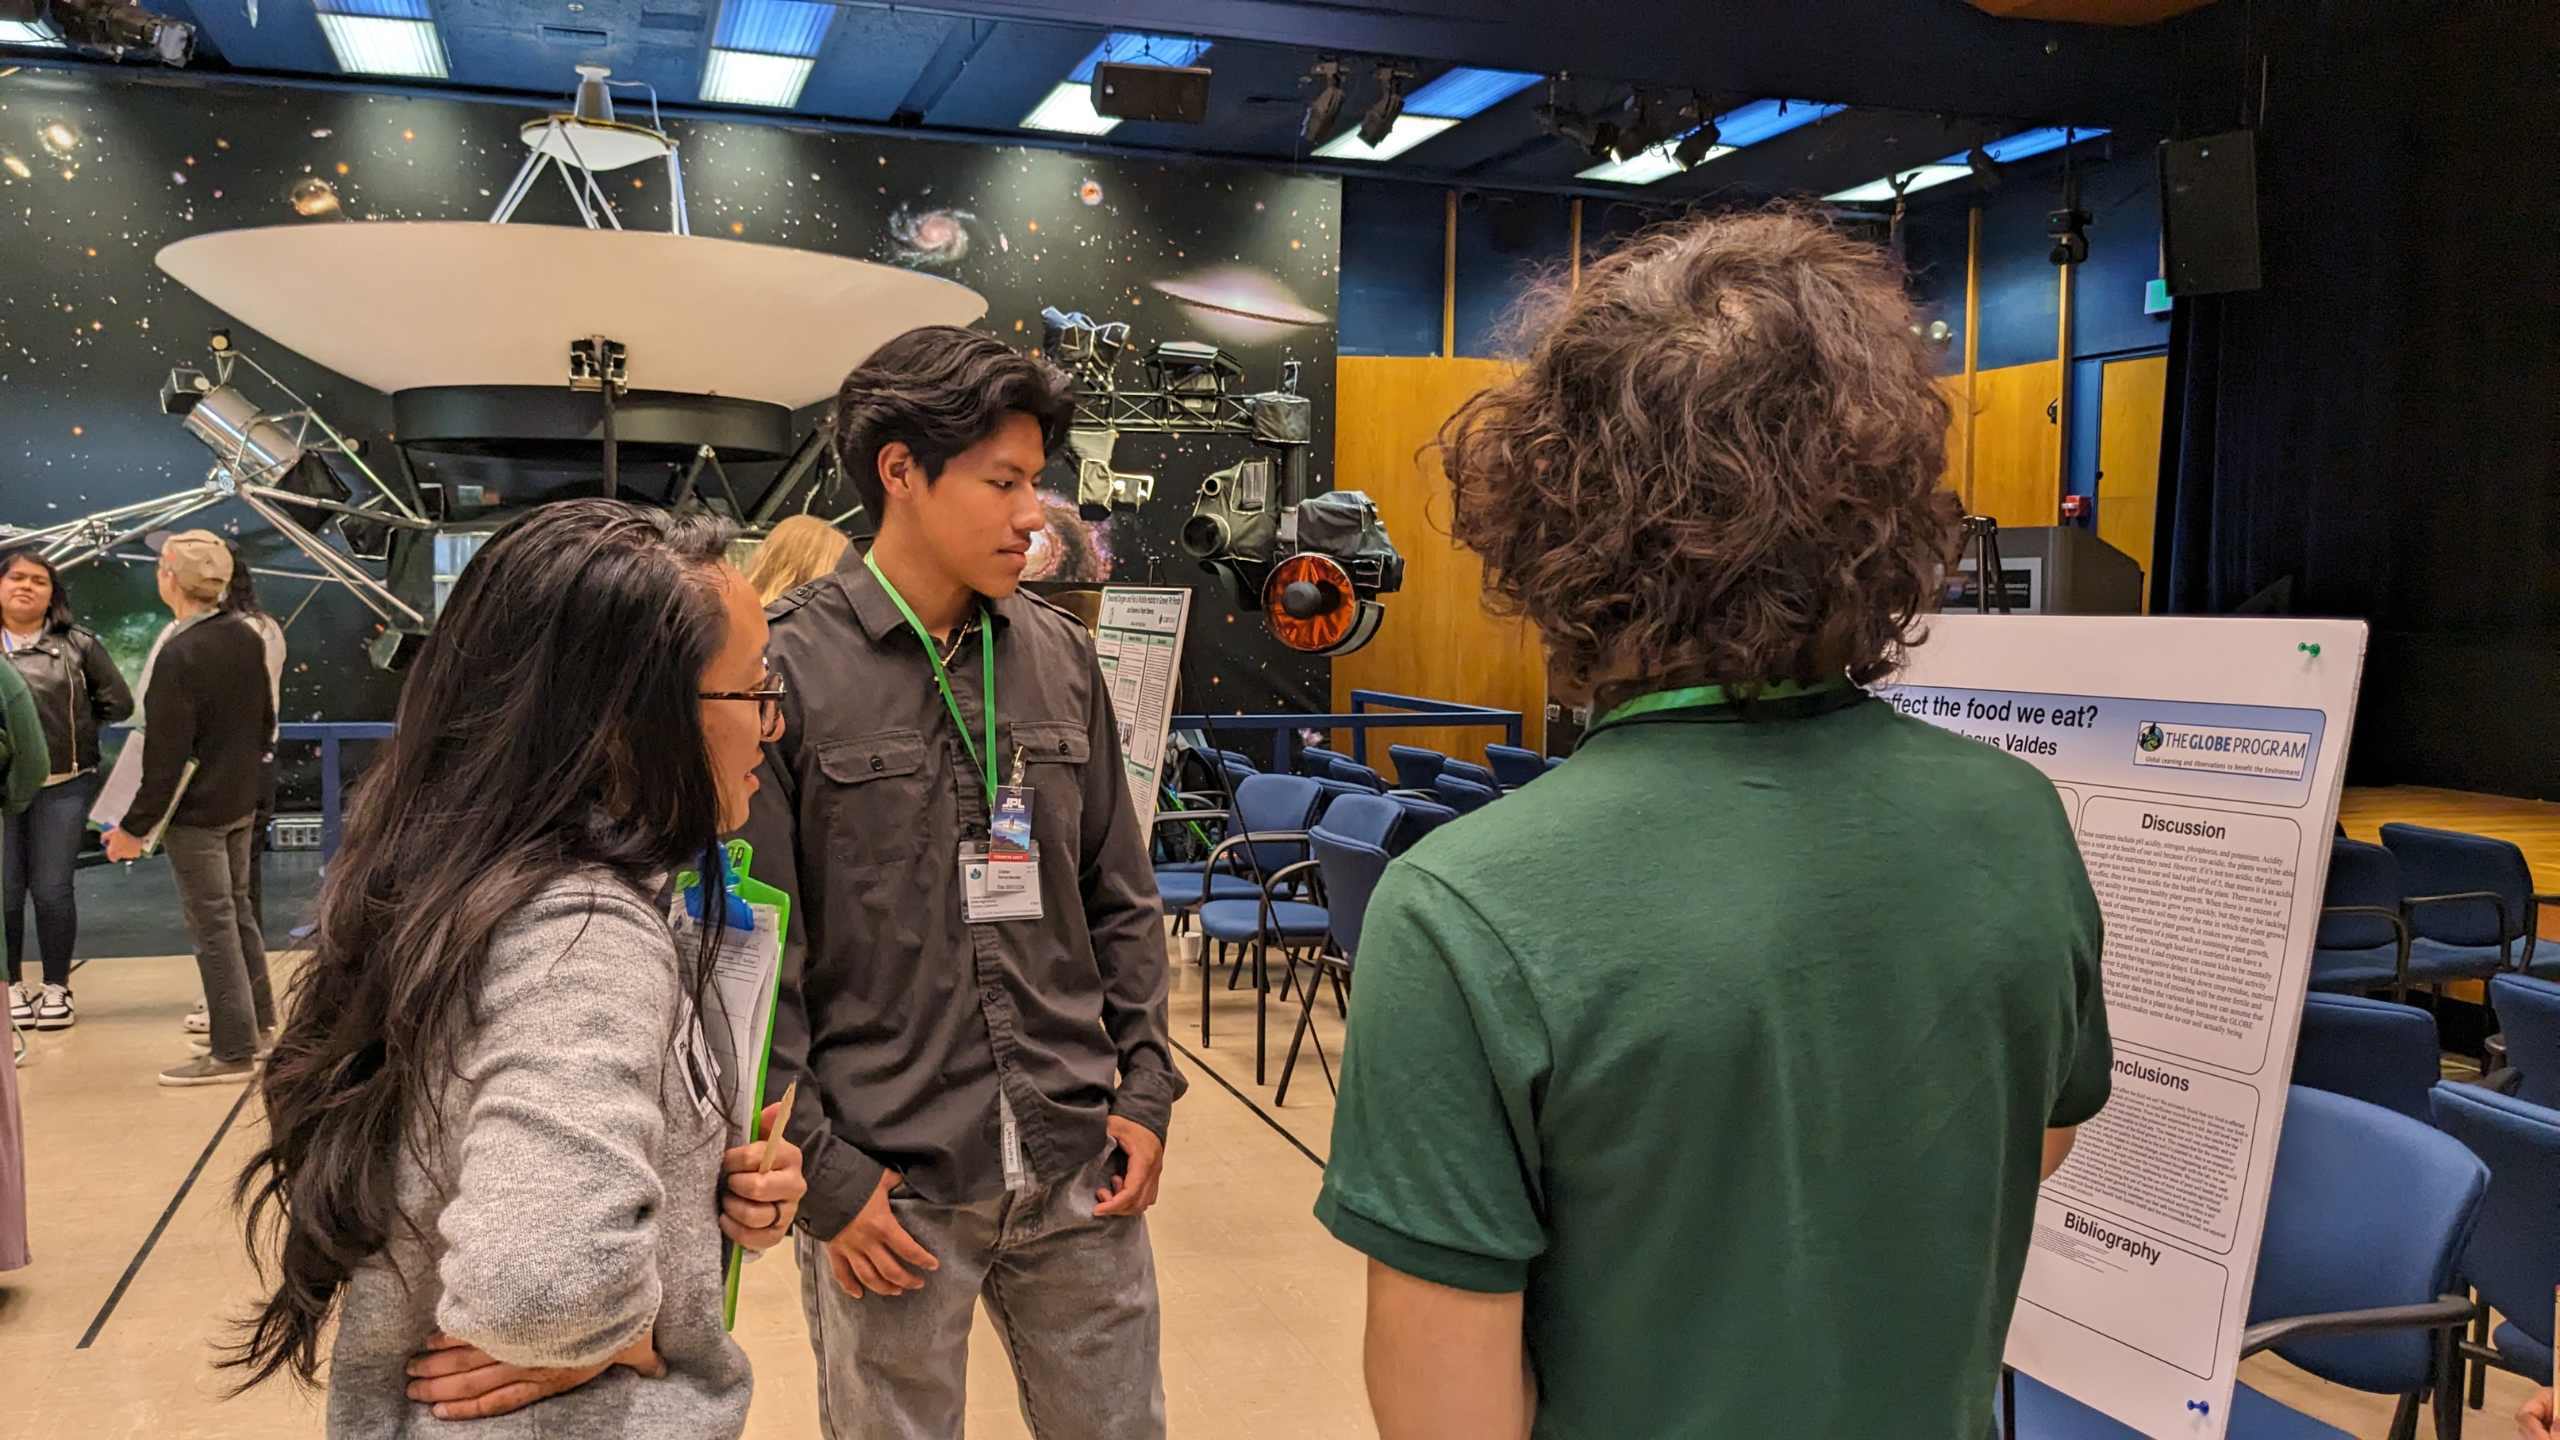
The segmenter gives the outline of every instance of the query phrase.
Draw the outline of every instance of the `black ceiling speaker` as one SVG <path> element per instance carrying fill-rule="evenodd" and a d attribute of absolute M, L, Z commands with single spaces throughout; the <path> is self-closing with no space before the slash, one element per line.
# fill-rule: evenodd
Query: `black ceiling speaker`
<path fill-rule="evenodd" d="M 1122 119 L 1168 123 L 1198 124 L 1206 117 L 1211 72 L 1207 67 L 1150 65 L 1103 62 L 1096 66 L 1092 82 L 1092 102 L 1097 114 Z"/>
<path fill-rule="evenodd" d="M 2252 291 L 2261 286 L 2261 255 L 2257 213 L 2253 131 L 2242 130 L 2192 140 L 2165 142 L 2158 149 L 2163 257 L 2167 289 L 2172 296 Z"/>

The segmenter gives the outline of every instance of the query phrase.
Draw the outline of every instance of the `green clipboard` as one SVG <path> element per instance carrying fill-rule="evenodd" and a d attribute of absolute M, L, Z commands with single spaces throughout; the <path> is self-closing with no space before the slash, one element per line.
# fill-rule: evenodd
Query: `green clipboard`
<path fill-rule="evenodd" d="M 730 894 L 750 906 L 771 906 L 774 911 L 778 946 L 787 941 L 790 899 L 784 891 L 751 879 L 752 847 L 745 839 L 733 839 L 725 843 L 730 875 Z M 778 1004 L 779 966 L 772 984 L 766 988 L 765 1046 L 754 1062 L 757 1105 L 748 1122 L 749 1141 L 769 1138 L 758 1134 L 770 1066 L 774 1011 Z M 724 1239 L 724 1328 L 734 1329 L 739 1292 L 746 1252 L 743 1247 Z M 702 876 L 696 871 L 684 871 L 677 876 L 678 893 L 699 888 Z"/>

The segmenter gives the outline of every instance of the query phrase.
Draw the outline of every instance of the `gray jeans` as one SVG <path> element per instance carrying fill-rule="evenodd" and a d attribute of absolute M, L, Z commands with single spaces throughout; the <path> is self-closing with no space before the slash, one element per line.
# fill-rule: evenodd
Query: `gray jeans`
<path fill-rule="evenodd" d="M 1165 1434 L 1158 1295 L 1144 1218 L 1094 1217 L 1095 1197 L 1109 1170 L 1098 1160 L 1075 1176 L 966 1206 L 935 1205 L 892 1191 L 891 1207 L 906 1231 L 941 1263 L 918 1291 L 892 1297 L 849 1298 L 834 1281 L 822 1244 L 804 1233 L 796 1240 L 804 1307 L 819 1371 L 821 1432 L 829 1440 L 962 1440 L 969 1336 L 975 1302 L 983 1298 L 1014 1369 L 1022 1415 L 1036 1440 L 1155 1440 Z"/>
<path fill-rule="evenodd" d="M 220 1061 L 254 1059 L 260 1033 L 277 1023 L 257 911 L 249 899 L 252 825 L 247 820 L 219 829 L 170 825 L 161 843 L 168 856 L 197 959 L 209 1013 L 211 1054 Z"/>

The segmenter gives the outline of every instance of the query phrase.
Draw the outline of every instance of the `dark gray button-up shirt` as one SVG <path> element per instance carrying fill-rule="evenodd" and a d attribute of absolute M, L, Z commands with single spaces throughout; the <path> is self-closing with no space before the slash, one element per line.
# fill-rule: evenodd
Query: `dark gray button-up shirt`
<path fill-rule="evenodd" d="M 769 747 L 747 836 L 754 846 L 753 875 L 793 896 L 768 1096 L 805 1077 L 787 1133 L 804 1151 L 809 1191 L 801 1211 L 813 1233 L 830 1238 L 853 1219 L 889 1167 L 928 1201 L 958 1204 L 1002 1193 L 998 1091 L 1011 1103 L 1027 1168 L 1041 1179 L 1064 1178 L 1104 1150 L 1106 1117 L 1121 1114 L 1162 1135 L 1185 1082 L 1172 1066 L 1167 1037 L 1167 959 L 1146 841 L 1129 797 L 1114 716 L 1089 636 L 1076 620 L 1025 593 L 992 603 L 993 624 L 964 637 L 947 670 L 972 741 L 984 745 L 981 644 L 995 647 L 999 782 L 1009 783 L 1017 748 L 1032 801 L 1044 918 L 973 924 L 964 919 L 958 847 L 987 839 L 987 793 L 941 697 L 921 641 L 853 550 L 837 571 L 788 594 L 770 608 L 772 669 L 787 681 L 787 733 Z"/>

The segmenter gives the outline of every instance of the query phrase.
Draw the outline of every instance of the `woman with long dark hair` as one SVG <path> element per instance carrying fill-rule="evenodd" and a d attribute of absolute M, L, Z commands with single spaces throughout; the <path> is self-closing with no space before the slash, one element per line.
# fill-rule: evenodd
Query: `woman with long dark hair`
<path fill-rule="evenodd" d="M 779 731 L 779 693 L 763 669 L 764 622 L 751 587 L 722 560 L 727 530 L 604 500 L 544 505 L 499 532 L 466 569 L 403 689 L 396 736 L 357 789 L 279 1042 L 262 1081 L 269 1140 L 240 1177 L 253 1244 L 272 1283 L 227 1360 L 256 1383 L 282 1372 L 313 1382 L 333 1316 L 328 1409 L 331 1435 L 444 1434 L 433 1422 L 539 1407 L 489 1434 L 736 1436 L 749 1405 L 749 1365 L 723 1326 L 722 1235 L 759 1250 L 783 1238 L 803 1188 L 796 1149 L 759 1175 L 760 1144 L 723 1151 L 724 1107 L 699 1061 L 711 940 L 679 948 L 661 892 L 674 870 L 713 873 L 716 837 L 744 819 L 764 737 Z"/>
<path fill-rule="evenodd" d="M 47 1030 L 69 1029 L 76 1017 L 68 982 L 78 923 L 74 882 L 75 862 L 97 787 L 100 729 L 128 718 L 134 708 L 132 693 L 98 637 L 73 622 L 69 593 L 55 566 L 32 547 L 0 551 L 0 651 L 28 685 L 42 720 L 48 757 L 46 784 L 35 803 L 1 823 L 0 930 L 4 930 L 12 1023 Z M 32 898 L 42 988 L 23 983 L 24 921 Z"/>

